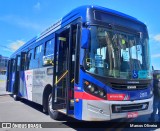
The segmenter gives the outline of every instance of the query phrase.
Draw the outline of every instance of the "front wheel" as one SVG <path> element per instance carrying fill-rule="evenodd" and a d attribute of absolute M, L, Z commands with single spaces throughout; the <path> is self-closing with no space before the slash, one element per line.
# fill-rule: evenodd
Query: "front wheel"
<path fill-rule="evenodd" d="M 51 118 L 55 120 L 61 119 L 62 118 L 62 114 L 59 114 L 61 113 L 57 111 L 52 109 L 52 95 L 50 94 L 48 98 L 48 112 Z"/>

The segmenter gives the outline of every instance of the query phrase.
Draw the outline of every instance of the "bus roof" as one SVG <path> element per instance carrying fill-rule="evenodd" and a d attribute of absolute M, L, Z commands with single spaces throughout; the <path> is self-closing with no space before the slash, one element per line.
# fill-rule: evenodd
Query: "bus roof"
<path fill-rule="evenodd" d="M 31 45 L 35 42 L 40 40 L 44 38 L 44 37 L 49 35 L 62 27 L 66 25 L 75 19 L 79 17 L 83 18 L 82 19 L 82 22 L 87 22 L 87 10 L 89 9 L 93 9 L 101 11 L 114 15 L 119 16 L 123 18 L 127 19 L 143 24 L 142 22 L 141 22 L 137 19 L 131 16 L 125 14 L 118 11 L 113 10 L 108 8 L 103 7 L 94 5 L 84 5 L 86 6 L 81 6 L 73 10 L 66 15 L 55 23 L 51 25 L 51 26 L 41 33 L 39 34 L 35 37 L 26 43 L 22 46 L 10 56 L 13 57 L 17 54 Z"/>

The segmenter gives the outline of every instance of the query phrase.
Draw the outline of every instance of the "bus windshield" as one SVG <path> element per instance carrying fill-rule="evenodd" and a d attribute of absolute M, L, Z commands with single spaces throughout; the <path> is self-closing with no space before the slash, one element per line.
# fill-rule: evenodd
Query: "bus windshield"
<path fill-rule="evenodd" d="M 115 30 L 102 27 L 95 26 L 91 26 L 90 28 L 91 32 L 91 40 L 90 45 L 88 50 L 86 50 L 85 61 L 85 69 L 90 73 L 106 77 L 120 78 L 123 79 L 149 79 L 151 78 L 150 67 L 150 57 L 149 50 L 148 37 L 143 34 L 141 34 L 141 38 L 138 33 L 136 34 L 125 33 L 120 31 Z"/>

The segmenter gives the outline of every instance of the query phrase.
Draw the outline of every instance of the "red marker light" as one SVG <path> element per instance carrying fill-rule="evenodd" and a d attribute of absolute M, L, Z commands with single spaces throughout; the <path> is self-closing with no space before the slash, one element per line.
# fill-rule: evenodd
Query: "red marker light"
<path fill-rule="evenodd" d="M 75 99 L 76 102 L 79 102 L 79 99 Z"/>

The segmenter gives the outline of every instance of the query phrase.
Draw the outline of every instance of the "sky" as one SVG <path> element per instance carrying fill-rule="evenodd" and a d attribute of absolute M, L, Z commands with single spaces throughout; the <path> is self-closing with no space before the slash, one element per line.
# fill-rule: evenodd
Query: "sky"
<path fill-rule="evenodd" d="M 0 54 L 4 56 L 9 56 L 16 50 L 26 42 L 33 38 L 33 37 L 42 32 L 48 27 L 54 23 L 75 8 L 82 5 L 96 5 L 101 6 L 122 12 L 129 15 L 134 17 L 143 22 L 147 25 L 150 39 L 149 42 L 150 46 L 151 58 L 151 65 L 153 65 L 155 69 L 160 70 L 160 7 L 159 9 L 160 1 L 158 0 L 152 0 L 154 1 L 148 0 L 0 0 Z"/>

